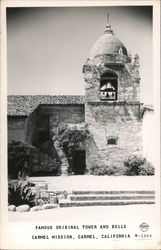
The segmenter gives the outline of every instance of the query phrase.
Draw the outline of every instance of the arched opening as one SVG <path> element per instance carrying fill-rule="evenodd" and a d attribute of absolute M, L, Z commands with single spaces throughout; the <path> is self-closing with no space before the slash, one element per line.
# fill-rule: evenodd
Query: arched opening
<path fill-rule="evenodd" d="M 118 77 L 116 73 L 109 71 L 107 71 L 101 75 L 100 85 L 101 99 L 102 100 L 108 101 L 113 100 L 117 100 L 118 84 Z"/>

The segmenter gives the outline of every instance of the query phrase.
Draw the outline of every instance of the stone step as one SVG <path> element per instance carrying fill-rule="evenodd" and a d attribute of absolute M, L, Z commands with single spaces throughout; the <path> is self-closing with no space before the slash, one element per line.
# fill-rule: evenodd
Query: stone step
<path fill-rule="evenodd" d="M 103 201 L 108 200 L 154 200 L 155 198 L 155 196 L 153 195 L 130 195 L 132 194 L 128 195 L 103 195 L 97 194 L 95 195 L 70 195 L 70 197 L 69 197 L 71 201 L 88 201 L 105 200 Z"/>
<path fill-rule="evenodd" d="M 113 191 L 106 191 L 100 190 L 94 191 L 90 190 L 88 191 L 82 190 L 76 191 L 78 190 L 74 190 L 68 197 L 68 199 L 63 199 L 59 200 L 59 206 L 62 207 L 67 207 L 88 206 L 106 206 L 127 205 L 148 204 L 155 204 L 155 191 L 149 190 L 140 190 L 122 191 L 116 190 L 118 191 L 111 190 Z"/>
<path fill-rule="evenodd" d="M 155 201 L 145 201 L 147 200 L 141 201 L 116 201 L 112 202 L 99 200 L 95 201 L 72 201 L 65 199 L 66 200 L 62 200 L 59 202 L 59 206 L 62 207 L 76 207 L 93 206 L 115 206 L 130 205 L 134 205 L 155 204 Z"/>
<path fill-rule="evenodd" d="M 74 195 L 90 195 L 88 194 L 96 195 L 100 194 L 103 195 L 107 194 L 108 195 L 114 195 L 118 194 L 119 195 L 124 194 L 122 195 L 127 194 L 140 194 L 145 195 L 143 194 L 150 195 L 154 195 L 155 193 L 155 191 L 151 190 L 133 190 L 129 191 L 131 190 L 125 191 L 127 190 L 122 191 L 116 190 L 107 191 L 99 190 L 96 191 L 92 190 L 87 191 L 83 190 L 79 190 L 77 191 L 73 190 L 72 193 Z"/>

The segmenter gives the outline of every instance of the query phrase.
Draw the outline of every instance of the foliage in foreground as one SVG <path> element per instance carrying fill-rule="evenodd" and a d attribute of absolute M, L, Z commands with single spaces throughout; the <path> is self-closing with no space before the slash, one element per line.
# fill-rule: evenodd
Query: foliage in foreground
<path fill-rule="evenodd" d="M 51 141 L 47 142 L 42 145 L 40 149 L 38 149 L 35 147 L 29 144 L 19 141 L 13 141 L 8 144 L 8 175 L 10 179 L 13 178 L 13 179 L 24 178 L 28 175 L 35 175 L 33 174 L 41 175 L 43 174 L 48 175 L 48 174 L 52 175 L 56 175 L 58 172 L 59 165 L 56 153 L 54 151 L 53 142 Z M 48 154 L 47 155 L 48 149 L 50 149 Z"/>
<path fill-rule="evenodd" d="M 30 185 L 31 184 L 26 181 L 20 180 L 9 180 L 8 185 L 8 201 L 9 205 L 14 205 L 16 206 L 23 205 L 25 204 L 30 206 L 31 207 L 35 205 L 35 194 L 32 190 Z"/>
<path fill-rule="evenodd" d="M 10 178 L 17 179 L 19 175 L 20 174 L 22 178 L 23 172 L 24 171 L 27 173 L 23 173 L 27 175 L 29 170 L 30 169 L 24 169 L 25 161 L 29 162 L 28 163 L 28 165 L 32 166 L 33 164 L 37 163 L 37 156 L 38 150 L 34 147 L 26 143 L 18 141 L 12 141 L 12 142 L 8 144 L 8 174 Z"/>

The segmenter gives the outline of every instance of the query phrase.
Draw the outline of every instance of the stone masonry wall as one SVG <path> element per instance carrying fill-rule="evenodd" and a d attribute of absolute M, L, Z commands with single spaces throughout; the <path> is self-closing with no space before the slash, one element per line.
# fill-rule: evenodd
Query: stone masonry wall
<path fill-rule="evenodd" d="M 25 132 L 26 134 L 25 127 L 26 117 L 14 117 L 8 116 L 8 141 L 11 142 L 12 140 L 17 141 L 21 141 L 25 142 L 25 137 L 26 139 Z"/>
<path fill-rule="evenodd" d="M 72 104 L 74 105 L 51 105 L 41 106 L 39 110 L 38 111 L 39 120 L 41 121 L 41 115 L 46 114 L 46 115 L 50 115 L 50 131 L 52 135 L 54 131 L 55 132 L 59 124 L 63 122 L 66 123 L 80 123 L 85 121 L 85 116 L 84 105 L 76 105 Z"/>
<path fill-rule="evenodd" d="M 118 63 L 120 62 L 114 63 L 110 63 L 112 64 L 106 62 L 106 58 L 102 57 L 104 55 L 101 55 L 99 59 L 98 57 L 97 60 L 94 64 L 88 58 L 88 60 L 83 67 L 84 78 L 85 82 L 86 98 L 86 102 L 100 102 L 101 93 L 100 92 L 100 85 L 101 75 L 106 72 L 112 72 L 116 74 L 118 78 L 118 91 L 117 95 L 118 97 L 117 101 L 127 101 L 127 102 L 131 101 L 133 102 L 140 101 L 140 87 L 139 66 L 140 68 L 139 62 L 139 58 L 137 55 L 134 57 L 134 61 L 132 64 L 131 61 L 130 61 L 126 63 Z"/>
<path fill-rule="evenodd" d="M 32 145 L 35 144 L 32 142 L 34 142 L 36 131 L 36 111 L 35 111 L 28 117 L 24 116 L 22 117 L 18 117 L 8 116 L 8 140 L 9 142 L 13 140 L 18 141 L 26 142 Z"/>
<path fill-rule="evenodd" d="M 139 101 L 140 97 L 140 81 L 136 74 L 133 72 L 131 75 L 132 67 L 129 65 L 125 65 L 127 66 L 121 69 L 112 67 L 109 68 L 107 67 L 102 70 L 98 67 L 94 66 L 94 68 L 89 71 L 85 73 L 85 77 L 86 83 L 85 87 L 86 91 L 86 102 L 100 101 L 100 84 L 101 72 L 110 71 L 112 70 L 114 72 L 118 75 L 118 101 Z"/>
<path fill-rule="evenodd" d="M 89 152 L 87 152 L 87 163 L 88 167 L 97 162 L 98 166 L 102 164 L 108 167 L 108 166 L 121 165 L 126 158 L 134 153 L 142 153 L 142 121 L 139 116 L 139 105 L 131 105 L 131 106 L 115 104 L 108 105 L 108 104 L 97 104 L 86 104 L 86 121 L 89 125 L 89 129 L 93 137 L 95 144 L 95 148 L 90 148 Z M 113 136 L 118 138 L 118 145 L 111 145 L 113 146 L 107 144 L 107 138 Z"/>
<path fill-rule="evenodd" d="M 87 167 L 93 166 L 93 164 L 109 166 L 121 166 L 123 162 L 126 158 L 134 153 L 142 153 L 142 120 L 140 117 L 140 91 L 139 62 L 139 58 L 136 54 L 132 63 L 130 58 L 118 58 L 114 55 L 110 56 L 101 54 L 92 60 L 92 62 L 89 58 L 83 67 L 86 94 L 85 99 L 85 120 L 93 137 L 94 147 L 90 146 L 87 152 Z M 109 72 L 109 78 L 111 73 L 117 76 L 117 100 L 101 100 L 101 90 L 100 92 L 101 77 Z M 118 145 L 107 145 L 108 137 L 113 137 L 118 138 Z"/>
<path fill-rule="evenodd" d="M 35 143 L 35 137 L 37 132 L 36 123 L 36 109 L 26 120 L 25 126 L 26 134 L 25 132 L 26 139 L 25 139 L 27 143 L 31 144 L 32 145 L 36 144 Z"/>
<path fill-rule="evenodd" d="M 60 123 L 75 124 L 83 123 L 85 119 L 85 114 L 84 105 L 76 105 L 72 104 L 74 105 L 52 105 L 40 106 L 38 111 L 37 118 L 37 124 L 40 124 L 42 119 L 43 119 L 43 115 L 49 115 L 50 122 L 49 128 L 50 132 L 50 136 L 51 140 L 53 138 L 54 147 L 57 153 L 60 160 L 60 163 L 59 174 L 66 175 L 68 172 L 69 163 L 65 154 L 61 148 L 59 148 L 59 143 L 55 140 L 55 136 L 57 133 L 57 129 Z"/>
<path fill-rule="evenodd" d="M 53 156 L 56 162 L 54 166 L 58 165 L 59 157 L 62 164 L 67 165 L 67 159 L 65 159 L 65 156 L 62 151 L 60 155 L 61 149 L 57 148 L 52 142 L 53 137 L 60 123 L 62 122 L 70 124 L 70 123 L 74 124 L 83 123 L 85 120 L 85 114 L 84 105 L 78 105 L 72 104 L 74 105 L 41 105 L 28 117 L 8 117 L 8 138 L 9 142 L 13 140 L 18 141 L 23 141 L 35 146 L 43 151 L 44 153 L 42 164 L 46 163 L 47 165 L 51 157 L 53 163 Z M 41 142 L 40 133 L 43 130 L 47 134 L 49 134 L 47 141 Z M 49 120 L 49 125 L 47 120 L 45 121 L 44 117 L 48 116 Z"/>

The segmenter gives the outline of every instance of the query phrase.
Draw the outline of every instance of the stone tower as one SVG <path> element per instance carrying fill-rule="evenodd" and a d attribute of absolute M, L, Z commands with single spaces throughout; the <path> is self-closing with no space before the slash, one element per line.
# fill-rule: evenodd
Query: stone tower
<path fill-rule="evenodd" d="M 91 50 L 90 59 L 88 59 L 83 67 L 84 78 L 85 82 L 85 118 L 86 122 L 89 126 L 90 131 L 93 137 L 93 146 L 91 145 L 86 155 L 86 160 L 87 168 L 95 164 L 100 165 L 104 165 L 108 167 L 122 164 L 124 159 L 135 153 L 141 153 L 142 147 L 142 141 L 141 128 L 142 122 L 140 116 L 140 88 L 139 65 L 139 58 L 137 54 L 132 61 L 131 53 L 127 53 L 127 50 L 124 45 L 115 35 L 109 23 L 107 24 L 104 33 L 96 42 Z"/>

